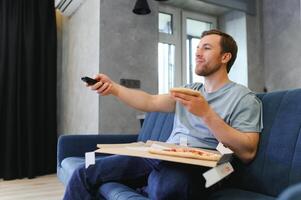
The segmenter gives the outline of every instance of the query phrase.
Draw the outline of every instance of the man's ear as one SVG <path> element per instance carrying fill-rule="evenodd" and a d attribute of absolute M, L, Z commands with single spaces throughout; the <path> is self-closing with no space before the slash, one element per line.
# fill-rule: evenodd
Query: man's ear
<path fill-rule="evenodd" d="M 222 59 L 222 63 L 228 63 L 232 57 L 232 54 L 228 52 L 224 53 L 223 52 Z"/>

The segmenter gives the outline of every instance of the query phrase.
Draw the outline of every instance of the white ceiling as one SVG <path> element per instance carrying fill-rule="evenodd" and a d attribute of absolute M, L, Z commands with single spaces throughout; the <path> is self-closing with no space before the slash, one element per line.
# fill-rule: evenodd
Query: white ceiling
<path fill-rule="evenodd" d="M 229 11 L 230 9 L 203 2 L 199 0 L 169 0 L 161 4 L 173 5 L 172 6 L 178 7 L 189 10 L 197 12 L 200 12 L 212 15 L 217 16 L 224 14 L 224 13 Z"/>

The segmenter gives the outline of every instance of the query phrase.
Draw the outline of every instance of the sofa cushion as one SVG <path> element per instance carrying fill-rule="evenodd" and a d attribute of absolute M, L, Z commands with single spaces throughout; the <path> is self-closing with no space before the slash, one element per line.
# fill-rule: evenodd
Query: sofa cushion
<path fill-rule="evenodd" d="M 244 189 L 261 193 L 272 196 L 276 196 L 288 186 L 301 181 L 301 129 L 301 89 L 295 90 L 281 91 L 258 95 L 261 99 L 263 103 L 263 113 L 264 128 L 261 134 L 259 147 L 255 160 L 249 165 L 240 165 L 237 169 L 241 170 L 237 174 L 235 182 L 237 187 Z"/>
<path fill-rule="evenodd" d="M 142 128 L 139 133 L 138 141 L 144 141 L 144 142 L 148 140 L 165 141 L 167 140 L 172 130 L 173 126 L 174 113 L 153 112 L 151 113 L 147 113 L 145 120 L 144 120 Z"/>
<path fill-rule="evenodd" d="M 293 185 L 288 188 L 281 193 L 277 199 L 278 200 L 300 200 L 301 198 L 301 183 L 299 183 L 294 185 Z"/>
<path fill-rule="evenodd" d="M 269 196 L 267 196 L 263 194 L 252 192 L 244 190 L 236 189 L 225 189 L 223 190 L 217 191 L 212 194 L 209 198 L 208 200 L 273 200 L 276 198 Z"/>

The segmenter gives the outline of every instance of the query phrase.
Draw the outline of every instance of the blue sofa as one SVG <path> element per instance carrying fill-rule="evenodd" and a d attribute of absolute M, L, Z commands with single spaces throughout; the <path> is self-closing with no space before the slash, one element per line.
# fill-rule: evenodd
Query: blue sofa
<path fill-rule="evenodd" d="M 280 200 L 301 200 L 301 89 L 273 92 L 257 95 L 263 101 L 263 116 L 264 128 L 261 134 L 260 142 L 256 158 L 250 164 L 245 165 L 234 159 L 233 164 L 236 172 L 224 180 L 226 187 L 215 192 L 210 196 L 209 200 L 271 200 L 275 199 Z M 101 143 L 128 143 L 126 142 L 153 140 L 165 141 L 168 137 L 173 125 L 173 113 L 148 113 L 140 132 L 138 135 L 113 134 L 105 135 L 64 135 L 59 138 L 58 143 L 57 166 L 57 173 L 60 180 L 66 185 L 75 168 L 84 164 L 84 153 L 95 150 L 96 144 Z M 109 182 L 101 186 L 99 190 L 100 197 L 103 199 L 121 200 L 130 199 L 149 199 L 140 194 L 135 190 L 117 182 Z M 104 155 L 98 155 L 96 159 L 101 159 Z"/>

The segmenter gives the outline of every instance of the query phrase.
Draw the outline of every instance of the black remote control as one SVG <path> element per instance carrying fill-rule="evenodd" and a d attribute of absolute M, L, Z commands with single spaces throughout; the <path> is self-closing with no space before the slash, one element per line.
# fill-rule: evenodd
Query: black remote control
<path fill-rule="evenodd" d="M 93 85 L 99 81 L 96 80 L 91 78 L 86 76 L 87 77 L 82 77 L 81 80 L 85 82 L 89 85 Z"/>

